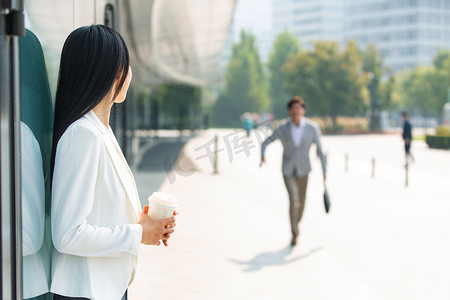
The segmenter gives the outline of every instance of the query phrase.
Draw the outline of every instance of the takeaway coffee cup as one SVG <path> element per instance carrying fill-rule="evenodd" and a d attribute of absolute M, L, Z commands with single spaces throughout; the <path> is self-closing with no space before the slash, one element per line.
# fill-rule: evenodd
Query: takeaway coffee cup
<path fill-rule="evenodd" d="M 178 209 L 178 201 L 176 197 L 169 194 L 164 193 L 160 192 L 154 192 L 148 199 L 149 203 L 149 207 L 148 214 L 154 218 L 159 219 L 164 219 L 173 216 L 174 211 Z"/>

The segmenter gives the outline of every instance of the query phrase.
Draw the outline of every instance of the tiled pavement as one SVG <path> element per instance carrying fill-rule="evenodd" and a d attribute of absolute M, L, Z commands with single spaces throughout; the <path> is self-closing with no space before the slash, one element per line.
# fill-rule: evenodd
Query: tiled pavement
<path fill-rule="evenodd" d="M 167 151 L 149 152 L 146 159 L 170 161 L 176 170 L 168 173 L 164 167 L 156 171 L 140 169 L 134 172 L 143 205 L 151 192 L 158 190 L 174 194 L 181 200 L 176 230 L 167 247 L 141 246 L 136 277 L 129 289 L 130 300 L 153 299 L 391 299 L 450 299 L 450 220 L 448 216 L 450 212 L 450 151 L 429 150 L 422 141 L 414 141 L 413 146 L 416 162 L 410 166 L 409 187 L 404 186 L 402 142 L 398 135 L 335 136 L 323 137 L 323 145 L 328 153 L 329 168 L 327 183 L 332 203 L 330 215 L 323 212 L 320 165 L 313 151 L 311 155 L 314 170 L 310 174 L 305 214 L 301 224 L 301 238 L 298 246 L 292 249 L 289 245 L 288 201 L 280 171 L 281 159 L 281 144 L 275 143 L 268 147 L 265 166 L 259 168 L 259 155 L 258 136 L 253 135 L 250 140 L 241 139 L 242 133 L 226 130 L 208 130 L 193 138 L 185 145 L 176 162 L 174 154 Z M 220 138 L 219 173 L 214 176 L 206 150 L 215 134 Z M 376 157 L 375 178 L 371 178 L 371 158 Z M 348 171 L 345 171 L 344 154 L 349 156 Z M 233 144 L 227 142 L 233 136 L 238 136 Z"/>

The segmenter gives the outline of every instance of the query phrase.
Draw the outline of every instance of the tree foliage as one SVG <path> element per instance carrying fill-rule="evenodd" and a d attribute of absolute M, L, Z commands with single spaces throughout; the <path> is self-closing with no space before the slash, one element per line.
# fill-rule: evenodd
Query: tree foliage
<path fill-rule="evenodd" d="M 404 72 L 401 78 L 400 95 L 404 108 L 409 111 L 415 111 L 425 116 L 438 115 L 438 113 L 442 108 L 445 102 L 439 98 L 444 98 L 446 101 L 446 92 L 448 85 L 438 82 L 439 78 L 443 75 L 438 73 L 434 67 L 419 66 L 412 70 Z M 444 95 L 441 95 L 443 88 L 445 91 Z"/>
<path fill-rule="evenodd" d="M 308 115 L 325 116 L 332 118 L 334 130 L 338 116 L 370 116 L 372 130 L 380 129 L 380 114 L 381 110 L 402 109 L 419 112 L 423 115 L 440 117 L 443 106 L 447 101 L 450 87 L 450 51 L 442 50 L 434 57 L 432 66 L 420 66 L 396 75 L 385 65 L 383 56 L 377 46 L 371 45 L 361 51 L 352 40 L 344 49 L 340 48 L 337 42 L 323 41 L 316 42 L 313 49 L 308 51 L 301 49 L 298 39 L 288 32 L 281 33 L 276 40 L 267 65 L 270 77 L 267 81 L 264 67 L 259 57 L 254 36 L 243 31 L 240 42 L 233 45 L 232 57 L 228 66 L 223 89 L 213 107 L 213 119 L 216 124 L 226 126 L 240 124 L 239 118 L 245 111 L 260 112 L 271 110 L 278 118 L 285 115 L 287 101 L 294 95 L 299 95 L 306 100 Z"/>
<path fill-rule="evenodd" d="M 385 110 L 389 110 L 394 108 L 395 107 L 394 94 L 396 89 L 397 81 L 396 77 L 393 73 L 391 69 L 387 66 L 384 76 L 387 78 L 383 81 L 382 81 L 379 87 L 379 97 L 381 109 Z"/>
<path fill-rule="evenodd" d="M 195 120 L 199 118 L 201 113 L 200 105 L 201 91 L 198 87 L 188 85 L 168 83 L 164 83 L 159 85 L 153 96 L 153 110 L 157 112 L 157 115 L 152 117 L 160 119 L 163 124 L 157 124 L 157 127 L 184 129 L 193 129 L 198 125 Z"/>
<path fill-rule="evenodd" d="M 316 43 L 312 51 L 301 52 L 291 59 L 286 62 L 284 69 L 286 76 L 286 89 L 293 95 L 298 94 L 306 101 L 309 114 L 325 116 L 330 116 L 333 122 L 333 127 L 336 128 L 336 117 L 343 115 L 361 115 L 365 113 L 366 105 L 366 97 L 364 95 L 366 84 L 363 76 L 361 76 L 362 62 L 360 53 L 354 42 L 349 42 L 345 50 L 341 51 L 337 42 L 329 42 L 321 41 Z"/>
<path fill-rule="evenodd" d="M 381 93 L 381 79 L 383 75 L 383 60 L 380 52 L 374 44 L 370 44 L 367 48 L 361 51 L 363 73 L 366 77 L 369 96 L 369 104 L 370 126 L 371 131 L 380 129 L 380 114 L 382 106 Z M 385 92 L 389 92 L 386 89 Z"/>
<path fill-rule="evenodd" d="M 287 91 L 284 85 L 286 78 L 286 76 L 282 68 L 288 59 L 300 52 L 300 44 L 298 38 L 287 31 L 284 32 L 279 34 L 274 44 L 273 50 L 270 56 L 268 64 L 270 88 L 271 109 L 273 114 L 277 117 L 285 116 L 286 112 L 286 104 L 292 95 Z"/>
<path fill-rule="evenodd" d="M 242 30 L 241 35 L 241 41 L 237 44 L 233 45 L 232 57 L 228 66 L 225 78 L 225 86 L 214 107 L 214 122 L 220 125 L 229 125 L 236 124 L 236 120 L 239 120 L 240 115 L 247 111 L 254 112 L 260 112 L 266 110 L 269 105 L 267 81 L 263 65 L 260 59 L 254 36 Z"/>
<path fill-rule="evenodd" d="M 399 75 L 398 92 L 398 97 L 402 107 L 408 111 L 417 112 L 425 116 L 434 116 L 440 118 L 443 107 L 448 100 L 448 94 L 450 86 L 450 51 L 446 50 L 442 50 L 433 58 L 433 66 L 421 66 L 417 67 L 412 70 L 406 71 Z"/>

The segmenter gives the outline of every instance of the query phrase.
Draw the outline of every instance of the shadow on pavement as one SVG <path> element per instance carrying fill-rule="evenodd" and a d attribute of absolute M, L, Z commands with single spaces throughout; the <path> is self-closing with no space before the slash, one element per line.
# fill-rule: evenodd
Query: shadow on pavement
<path fill-rule="evenodd" d="M 140 163 L 138 166 L 138 171 L 164 171 L 168 174 L 171 170 L 165 166 L 164 161 L 171 160 L 169 161 L 175 162 L 178 158 L 179 154 L 186 143 L 186 141 L 164 141 L 151 148 L 144 154 Z"/>
<path fill-rule="evenodd" d="M 159 138 L 152 144 L 150 144 L 142 149 L 142 153 L 139 155 L 133 170 L 134 175 L 138 189 L 142 206 L 148 204 L 147 199 L 150 194 L 159 190 L 160 187 L 167 178 L 173 184 L 173 177 L 183 173 L 175 169 L 179 165 L 178 161 L 183 155 L 182 151 L 185 144 L 189 141 L 191 137 L 183 137 L 182 139 L 178 138 Z"/>
<path fill-rule="evenodd" d="M 310 250 L 306 253 L 297 256 L 292 258 L 287 259 L 287 256 L 291 254 L 293 248 L 289 245 L 275 252 L 270 252 L 262 253 L 257 255 L 252 259 L 248 261 L 241 261 L 233 259 L 229 260 L 235 263 L 242 265 L 246 265 L 247 268 L 243 271 L 248 272 L 259 271 L 262 267 L 267 266 L 282 265 L 290 263 L 304 258 L 322 249 L 322 247 L 320 246 Z"/>

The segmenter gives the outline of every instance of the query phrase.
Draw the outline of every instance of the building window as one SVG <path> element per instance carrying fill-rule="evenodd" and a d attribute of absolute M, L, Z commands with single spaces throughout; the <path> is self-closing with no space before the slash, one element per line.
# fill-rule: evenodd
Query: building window
<path fill-rule="evenodd" d="M 305 19 L 296 21 L 292 24 L 296 25 L 300 25 L 315 24 L 321 23 L 322 19 L 320 18 L 308 18 L 310 19 Z"/>

